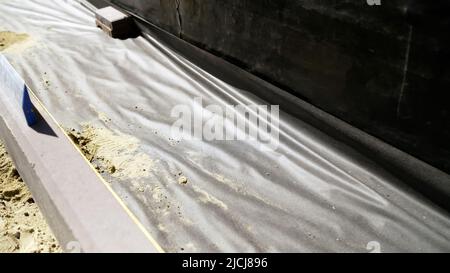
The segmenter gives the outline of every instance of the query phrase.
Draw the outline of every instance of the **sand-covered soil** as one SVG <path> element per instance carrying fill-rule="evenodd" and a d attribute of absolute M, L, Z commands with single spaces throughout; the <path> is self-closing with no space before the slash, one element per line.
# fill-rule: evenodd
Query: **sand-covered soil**
<path fill-rule="evenodd" d="M 9 252 L 60 252 L 61 250 L 56 240 L 53 235 L 26 185 L 20 177 L 2 142 L 0 140 L 0 253 Z"/>

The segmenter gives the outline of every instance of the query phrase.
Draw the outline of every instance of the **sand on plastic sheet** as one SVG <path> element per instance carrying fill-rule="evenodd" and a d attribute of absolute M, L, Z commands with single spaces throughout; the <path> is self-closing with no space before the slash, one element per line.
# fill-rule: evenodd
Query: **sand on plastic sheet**
<path fill-rule="evenodd" d="M 76 131 L 75 129 L 67 130 L 68 134 L 84 155 L 95 167 L 99 173 L 107 172 L 112 176 L 124 180 L 148 177 L 153 166 L 153 160 L 146 154 L 138 151 L 140 145 L 138 139 L 134 137 L 117 131 L 113 131 L 103 127 L 96 127 L 89 124 L 83 124 L 80 131 Z"/>
<path fill-rule="evenodd" d="M 15 53 L 20 53 L 25 50 L 33 46 L 35 41 L 32 37 L 25 33 L 17 33 L 9 31 L 0 31 L 0 52 Z"/>

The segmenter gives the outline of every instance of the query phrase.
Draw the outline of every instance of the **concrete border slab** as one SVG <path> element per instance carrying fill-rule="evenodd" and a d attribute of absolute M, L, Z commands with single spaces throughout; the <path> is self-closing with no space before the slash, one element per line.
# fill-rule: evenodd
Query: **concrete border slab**
<path fill-rule="evenodd" d="M 11 95 L 24 90 L 7 90 L 7 86 L 1 84 L 4 80 L 0 78 L 0 135 L 3 139 L 8 150 L 20 174 L 29 187 L 38 205 L 42 211 L 57 239 L 65 251 L 72 252 L 164 252 L 160 246 L 104 180 L 93 168 L 73 143 L 56 121 L 29 89 L 30 96 L 38 117 L 37 122 L 33 125 L 29 126 L 23 117 L 22 109 L 11 103 Z M 4 59 L 3 65 L 9 65 L 4 56 L 0 54 L 0 58 Z M 0 71 L 6 71 L 12 67 L 0 67 Z"/>

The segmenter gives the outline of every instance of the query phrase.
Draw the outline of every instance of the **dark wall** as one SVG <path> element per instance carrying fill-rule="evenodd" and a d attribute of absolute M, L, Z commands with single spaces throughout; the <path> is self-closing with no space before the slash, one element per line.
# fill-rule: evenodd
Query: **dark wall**
<path fill-rule="evenodd" d="M 382 0 L 382 6 L 370 6 L 362 0 L 162 0 L 109 0 L 115 4 L 143 17 L 158 26 L 196 45 L 212 52 L 283 88 L 328 112 L 445 171 L 450 173 L 450 70 L 448 64 L 450 48 L 450 1 L 438 0 L 430 1 Z"/>

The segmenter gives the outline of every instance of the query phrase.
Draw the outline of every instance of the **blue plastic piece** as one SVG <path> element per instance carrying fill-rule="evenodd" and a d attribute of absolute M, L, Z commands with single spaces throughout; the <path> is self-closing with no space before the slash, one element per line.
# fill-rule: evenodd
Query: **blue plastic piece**
<path fill-rule="evenodd" d="M 4 55 L 0 54 L 0 95 L 5 97 L 11 104 L 16 109 L 24 114 L 25 120 L 28 126 L 32 126 L 37 122 L 37 118 L 30 96 L 28 88 L 23 80 L 13 67 L 8 61 Z"/>
<path fill-rule="evenodd" d="M 22 108 L 28 125 L 30 126 L 36 123 L 37 121 L 36 115 L 34 111 L 34 108 L 29 95 L 28 89 L 26 85 L 24 85 L 23 91 Z"/>

